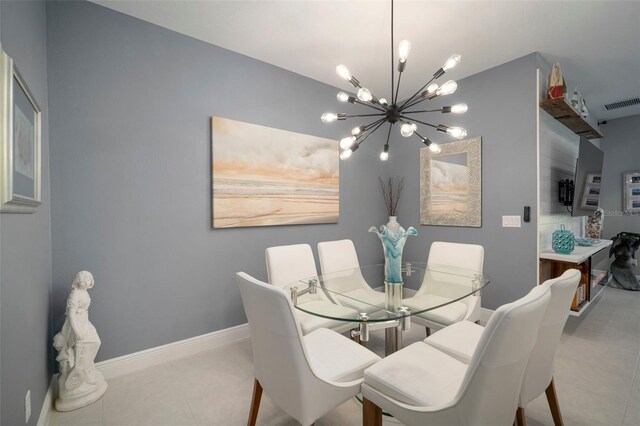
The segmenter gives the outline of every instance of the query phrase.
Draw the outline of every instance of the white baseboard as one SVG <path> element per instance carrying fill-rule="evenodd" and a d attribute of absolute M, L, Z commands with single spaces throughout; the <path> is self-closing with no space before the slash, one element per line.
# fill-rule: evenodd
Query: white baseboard
<path fill-rule="evenodd" d="M 54 374 L 52 377 L 48 387 L 38 419 L 37 426 L 47 426 L 49 423 L 49 415 L 53 408 L 54 398 L 54 384 L 56 383 L 58 375 Z"/>
<path fill-rule="evenodd" d="M 190 356 L 205 351 L 213 349 L 245 339 L 250 337 L 248 323 L 240 325 L 175 342 L 107 360 L 96 363 L 97 369 L 104 375 L 105 379 L 109 379 L 157 365 Z M 48 426 L 49 415 L 52 410 L 56 392 L 57 374 L 52 376 L 38 420 L 37 426 Z"/>
<path fill-rule="evenodd" d="M 97 369 L 108 379 L 131 373 L 142 369 L 190 356 L 205 351 L 213 349 L 248 338 L 249 334 L 248 323 L 236 326 L 156 347 L 96 363 Z"/>

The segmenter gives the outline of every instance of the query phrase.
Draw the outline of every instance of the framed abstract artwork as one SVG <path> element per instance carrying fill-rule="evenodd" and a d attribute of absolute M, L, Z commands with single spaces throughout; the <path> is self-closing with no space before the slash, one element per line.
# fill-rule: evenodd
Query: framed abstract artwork
<path fill-rule="evenodd" d="M 440 153 L 434 153 L 428 148 L 420 149 L 420 224 L 425 225 L 455 226 L 464 227 L 481 227 L 482 223 L 481 206 L 482 208 L 481 181 L 482 176 L 481 169 L 481 136 L 469 139 L 442 144 Z"/>
<path fill-rule="evenodd" d="M 14 65 L 12 59 L 0 49 L 0 211 L 14 213 L 32 213 L 41 201 L 41 111 L 23 79 Z"/>
<path fill-rule="evenodd" d="M 623 210 L 627 212 L 640 212 L 640 171 L 629 171 L 623 173 Z"/>
<path fill-rule="evenodd" d="M 339 215 L 339 149 L 337 141 L 213 116 L 211 121 L 212 149 L 212 228 L 227 228 L 284 225 L 337 223 Z"/>

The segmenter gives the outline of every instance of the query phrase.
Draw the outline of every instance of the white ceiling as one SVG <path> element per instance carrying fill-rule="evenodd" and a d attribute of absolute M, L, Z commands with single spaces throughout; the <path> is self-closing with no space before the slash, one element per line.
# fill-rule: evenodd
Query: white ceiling
<path fill-rule="evenodd" d="M 449 78 L 460 79 L 538 50 L 551 62 L 560 61 L 570 92 L 577 85 L 593 115 L 601 120 L 640 114 L 640 105 L 607 112 L 602 104 L 640 96 L 640 1 L 427 1 L 395 0 L 395 42 L 409 38 L 413 46 L 403 78 L 401 94 L 408 95 L 419 88 L 452 52 L 464 56 L 461 65 L 447 74 Z M 344 63 L 358 79 L 379 97 L 390 97 L 390 2 L 363 0 L 305 1 L 301 0 L 279 1 L 98 1 L 96 3 L 193 37 L 272 64 L 332 85 L 349 89 L 349 85 L 337 77 L 334 70 L 337 64 Z"/>

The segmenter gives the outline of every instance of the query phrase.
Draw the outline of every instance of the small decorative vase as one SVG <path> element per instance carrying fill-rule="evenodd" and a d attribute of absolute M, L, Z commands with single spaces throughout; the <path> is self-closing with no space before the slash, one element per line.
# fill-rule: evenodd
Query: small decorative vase
<path fill-rule="evenodd" d="M 574 250 L 575 246 L 575 236 L 573 232 L 565 229 L 564 225 L 561 225 L 561 229 L 553 232 L 552 241 L 552 247 L 555 252 L 561 254 L 570 254 Z"/>
<path fill-rule="evenodd" d="M 402 253 L 407 238 L 412 235 L 417 235 L 415 228 L 410 227 L 406 230 L 398 224 L 396 217 L 392 216 L 390 219 L 389 226 L 385 225 L 381 225 L 379 230 L 374 226 L 370 227 L 369 232 L 376 233 L 382 242 L 385 259 L 385 282 L 391 284 L 402 284 L 402 278 L 401 268 L 402 264 Z M 395 225 L 397 225 L 397 231 L 394 232 Z"/>

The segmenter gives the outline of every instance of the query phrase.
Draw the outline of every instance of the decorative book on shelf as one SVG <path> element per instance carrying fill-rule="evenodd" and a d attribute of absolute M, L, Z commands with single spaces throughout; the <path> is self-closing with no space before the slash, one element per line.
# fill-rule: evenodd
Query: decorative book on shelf
<path fill-rule="evenodd" d="M 541 101 L 540 107 L 576 134 L 583 135 L 588 139 L 597 139 L 603 137 L 597 128 L 597 125 L 594 125 L 578 113 L 564 98 Z"/>

